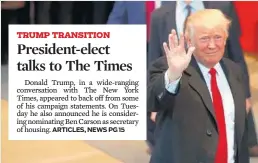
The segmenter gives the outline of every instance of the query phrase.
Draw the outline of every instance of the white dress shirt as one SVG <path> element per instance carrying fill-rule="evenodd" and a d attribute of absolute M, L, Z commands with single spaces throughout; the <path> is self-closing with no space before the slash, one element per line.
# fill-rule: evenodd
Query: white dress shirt
<path fill-rule="evenodd" d="M 235 138 L 234 134 L 235 120 L 235 109 L 234 102 L 230 87 L 221 65 L 219 63 L 214 66 L 217 72 L 216 77 L 219 90 L 222 97 L 225 118 L 226 128 L 227 139 L 228 159 L 228 163 L 234 163 L 235 157 L 234 142 Z M 210 69 L 206 68 L 206 67 L 199 63 L 198 64 L 198 65 L 205 80 L 206 84 L 207 87 L 210 93 L 210 97 L 212 97 L 211 88 L 211 76 L 209 72 Z M 179 83 L 180 79 L 177 80 L 172 83 L 169 83 L 168 84 L 169 80 L 166 72 L 165 75 L 165 87 L 168 91 L 169 92 L 174 94 Z"/>

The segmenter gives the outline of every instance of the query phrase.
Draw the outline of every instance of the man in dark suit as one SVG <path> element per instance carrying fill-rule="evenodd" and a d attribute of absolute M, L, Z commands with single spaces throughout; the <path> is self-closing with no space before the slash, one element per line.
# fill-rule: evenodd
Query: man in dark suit
<path fill-rule="evenodd" d="M 158 9 L 154 11 L 152 15 L 151 28 L 151 34 L 149 43 L 148 58 L 148 65 L 153 61 L 161 56 L 163 56 L 164 52 L 162 48 L 162 43 L 167 40 L 167 36 L 171 29 L 176 29 L 177 33 L 183 32 L 183 28 L 186 17 L 191 13 L 208 8 L 220 9 L 223 13 L 232 19 L 232 24 L 229 30 L 229 36 L 227 40 L 226 50 L 225 57 L 227 57 L 241 66 L 244 73 L 244 77 L 246 98 L 246 109 L 251 111 L 251 97 L 249 81 L 249 77 L 246 63 L 243 54 L 239 40 L 241 33 L 240 27 L 236 13 L 232 2 L 228 2 L 198 1 L 182 1 L 176 2 L 174 1 L 169 4 Z M 257 141 L 252 112 L 250 111 L 248 116 L 249 126 L 249 141 L 251 153 L 258 156 L 258 150 Z M 156 113 L 152 113 L 151 116 L 154 121 L 156 117 Z"/>
<path fill-rule="evenodd" d="M 243 69 L 245 77 L 244 79 L 245 81 L 246 92 L 248 99 L 251 95 L 250 94 L 249 79 L 247 67 L 244 59 L 243 54 L 239 40 L 241 33 L 240 27 L 236 13 L 234 7 L 231 2 L 226 1 L 222 2 L 206 1 L 188 1 L 186 2 L 182 1 L 178 2 L 174 1 L 169 4 L 158 9 L 154 11 L 152 15 L 151 28 L 151 33 L 149 45 L 148 59 L 148 63 L 150 63 L 161 56 L 163 56 L 164 52 L 162 48 L 162 43 L 167 40 L 167 35 L 170 33 L 171 29 L 176 29 L 177 33 L 183 32 L 183 25 L 189 10 L 192 13 L 206 8 L 209 9 L 219 9 L 226 15 L 232 19 L 232 23 L 231 27 L 229 31 L 229 38 L 228 36 L 226 51 L 228 56 L 226 56 L 235 62 L 239 63 Z M 187 6 L 187 2 L 189 6 Z"/>
<path fill-rule="evenodd" d="M 226 41 L 228 37 L 228 31 L 231 21 L 227 19 L 220 10 L 212 9 L 205 9 L 197 12 L 188 17 L 186 26 L 185 35 L 181 34 L 179 42 L 177 34 L 174 29 L 169 36 L 169 47 L 166 42 L 162 44 L 166 55 L 155 61 L 150 68 L 150 81 L 148 87 L 148 109 L 152 112 L 162 112 L 162 121 L 159 121 L 161 128 L 150 162 L 153 163 L 191 163 L 195 162 L 232 163 L 249 163 L 249 159 L 247 143 L 247 122 L 245 104 L 244 84 L 243 73 L 239 65 L 223 57 L 225 52 Z M 186 42 L 188 49 L 186 54 L 185 47 Z"/>

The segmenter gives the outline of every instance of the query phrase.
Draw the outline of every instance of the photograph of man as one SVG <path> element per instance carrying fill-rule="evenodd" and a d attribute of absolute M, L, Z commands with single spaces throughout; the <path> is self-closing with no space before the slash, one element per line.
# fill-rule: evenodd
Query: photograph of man
<path fill-rule="evenodd" d="M 185 0 L 183 1 L 171 1 L 171 3 L 162 6 L 154 11 L 152 15 L 150 41 L 149 39 L 148 60 L 147 64 L 149 65 L 158 58 L 164 55 L 165 53 L 162 47 L 163 42 L 167 40 L 167 36 L 171 31 L 171 29 L 176 29 L 177 35 L 184 31 L 185 19 L 186 21 L 187 17 L 196 12 L 205 9 L 219 9 L 224 14 L 231 19 L 231 24 L 229 28 L 229 36 L 227 37 L 225 51 L 224 56 L 235 62 L 240 65 L 244 75 L 244 84 L 245 88 L 246 102 L 246 109 L 248 112 L 248 143 L 250 154 L 250 156 L 258 157 L 258 147 L 257 136 L 255 128 L 253 112 L 252 111 L 251 92 L 249 78 L 249 74 L 243 51 L 240 42 L 240 38 L 243 32 L 240 26 L 240 21 L 235 8 L 233 2 L 225 1 L 199 1 Z M 148 131 L 149 135 L 158 135 L 158 128 L 152 125 L 150 128 L 148 125 Z M 157 113 L 153 112 L 148 114 L 154 122 L 159 120 Z M 155 137 L 153 143 L 155 146 Z M 155 131 L 155 134 L 152 132 Z"/>
<path fill-rule="evenodd" d="M 189 16 L 185 26 L 185 34 L 179 34 L 179 39 L 174 28 L 168 38 L 168 43 L 163 43 L 165 55 L 154 62 L 150 67 L 150 81 L 148 87 L 148 108 L 150 112 L 162 112 L 161 128 L 153 150 L 150 163 L 183 163 L 202 162 L 227 163 L 249 163 L 249 158 L 247 138 L 247 121 L 246 100 L 243 74 L 241 67 L 233 61 L 223 57 L 224 55 L 231 22 L 220 10 L 214 9 L 206 9 L 197 11 Z M 185 43 L 188 47 L 185 51 Z"/>

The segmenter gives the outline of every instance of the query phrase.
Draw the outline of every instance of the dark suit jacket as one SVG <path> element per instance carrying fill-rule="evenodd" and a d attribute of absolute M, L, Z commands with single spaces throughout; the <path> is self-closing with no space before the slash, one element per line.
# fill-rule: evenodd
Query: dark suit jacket
<path fill-rule="evenodd" d="M 172 1 L 171 3 L 158 9 L 154 11 L 152 15 L 151 26 L 151 34 L 149 43 L 148 56 L 148 60 L 147 64 L 149 65 L 150 63 L 164 54 L 163 45 L 162 47 L 163 42 L 167 42 L 168 36 L 172 29 L 177 29 L 176 26 L 175 12 L 176 10 L 176 2 Z M 229 38 L 228 38 L 226 51 L 227 57 L 235 62 L 240 64 L 243 70 L 245 77 L 244 79 L 245 83 L 246 92 L 246 97 L 251 97 L 249 83 L 249 78 L 247 68 L 239 40 L 240 34 L 241 36 L 241 31 L 237 16 L 232 2 L 223 1 L 223 2 L 203 1 L 205 8 L 210 8 L 219 9 L 226 15 L 232 19 L 232 23 L 231 27 L 229 31 Z"/>
<path fill-rule="evenodd" d="M 110 13 L 109 18 L 107 24 L 146 24 L 146 20 L 145 1 L 116 1 L 113 8 L 112 12 Z M 162 5 L 166 5 L 172 2 L 168 1 L 162 1 Z"/>
<path fill-rule="evenodd" d="M 165 89 L 164 74 L 168 67 L 167 62 L 165 57 L 161 57 L 150 66 L 150 82 L 148 86 L 148 108 L 150 112 L 161 112 L 162 118 L 157 122 L 160 128 L 159 134 L 151 159 L 150 163 L 213 163 L 218 142 L 218 134 L 215 115 L 209 91 L 198 67 L 194 59 L 184 72 L 180 81 L 177 93 L 176 95 L 171 94 Z M 222 59 L 221 65 L 227 77 L 233 95 L 235 107 L 235 129 L 236 163 L 249 163 L 249 158 L 247 144 L 246 119 L 245 100 L 243 81 L 243 75 L 239 66 L 233 62 L 227 59 Z"/>
<path fill-rule="evenodd" d="M 114 5 L 113 9 L 109 16 L 107 24 L 144 24 L 146 23 L 145 12 L 145 1 L 116 1 Z"/>

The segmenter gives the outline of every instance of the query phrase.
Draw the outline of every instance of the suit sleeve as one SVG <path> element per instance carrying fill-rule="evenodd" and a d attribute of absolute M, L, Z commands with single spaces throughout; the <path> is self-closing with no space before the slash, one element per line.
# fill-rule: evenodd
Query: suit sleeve
<path fill-rule="evenodd" d="M 240 65 L 244 74 L 244 78 L 246 98 L 247 98 L 251 97 L 249 80 L 249 76 L 247 67 L 244 56 L 243 51 L 241 47 L 240 41 L 239 39 L 241 35 L 241 30 L 238 17 L 234 6 L 231 1 L 231 8 L 230 17 L 232 20 L 231 29 L 230 27 L 229 33 L 228 48 L 229 52 L 228 54 L 230 59 Z"/>
<path fill-rule="evenodd" d="M 157 10 L 155 11 L 154 11 L 151 17 L 150 35 L 149 46 L 148 44 L 147 66 L 149 67 L 152 62 L 161 56 L 162 56 L 162 48 L 160 44 L 160 40 L 159 29 L 160 22 L 158 10 Z"/>
<path fill-rule="evenodd" d="M 126 10 L 126 2 L 124 1 L 116 1 L 112 10 L 110 14 L 108 19 L 107 24 L 124 24 L 128 23 L 125 21 L 127 20 L 126 15 L 127 17 Z"/>
<path fill-rule="evenodd" d="M 238 158 L 242 158 L 238 161 L 241 162 L 250 163 L 249 156 L 248 147 L 249 149 L 248 144 L 248 120 L 249 119 L 245 118 L 245 127 L 241 143 L 241 147 L 238 152 L 238 154 L 241 156 Z"/>
<path fill-rule="evenodd" d="M 150 72 L 149 81 L 147 89 L 148 90 L 147 97 L 147 107 L 149 112 L 159 112 L 162 110 L 167 110 L 173 108 L 174 102 L 176 95 L 169 92 L 165 87 L 165 74 L 167 70 L 167 66 L 165 57 L 162 57 L 152 63 L 149 70 Z"/>

